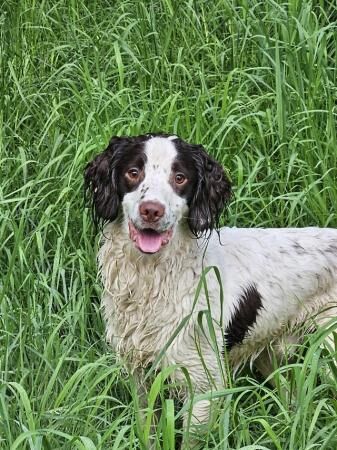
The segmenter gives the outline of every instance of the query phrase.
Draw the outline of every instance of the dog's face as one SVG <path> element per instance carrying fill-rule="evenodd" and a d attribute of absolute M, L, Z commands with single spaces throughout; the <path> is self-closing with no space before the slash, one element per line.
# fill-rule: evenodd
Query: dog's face
<path fill-rule="evenodd" d="M 106 150 L 95 158 L 85 169 L 85 186 L 92 199 L 93 216 L 96 223 L 121 219 L 128 230 L 129 236 L 137 249 L 144 253 L 156 253 L 170 242 L 179 224 L 186 222 L 194 235 L 198 236 L 204 232 L 218 227 L 220 215 L 228 201 L 231 193 L 230 184 L 221 166 L 210 157 L 201 146 L 188 144 L 176 136 L 160 134 L 134 137 L 113 137 Z"/>

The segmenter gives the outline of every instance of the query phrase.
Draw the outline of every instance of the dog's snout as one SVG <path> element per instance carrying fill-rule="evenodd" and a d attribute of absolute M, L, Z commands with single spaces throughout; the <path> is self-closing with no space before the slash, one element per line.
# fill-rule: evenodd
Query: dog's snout
<path fill-rule="evenodd" d="M 145 201 L 140 204 L 139 208 L 139 212 L 142 218 L 145 222 L 147 222 L 151 223 L 159 221 L 159 219 L 163 217 L 165 212 L 165 208 L 161 203 L 152 201 Z"/>

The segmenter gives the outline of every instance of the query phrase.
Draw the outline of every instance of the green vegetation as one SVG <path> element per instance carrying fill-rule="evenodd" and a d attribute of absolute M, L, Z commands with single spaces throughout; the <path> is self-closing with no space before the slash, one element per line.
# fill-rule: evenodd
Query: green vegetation
<path fill-rule="evenodd" d="M 239 226 L 337 226 L 337 143 L 336 132 L 337 68 L 337 7 L 333 0 L 284 1 L 266 0 L 118 0 L 114 1 L 54 0 L 6 0 L 0 10 L 1 79 L 0 178 L 0 449 L 147 449 L 148 428 L 140 425 L 134 386 L 105 343 L 100 307 L 100 285 L 96 273 L 95 257 L 97 242 L 88 216 L 83 207 L 82 174 L 85 164 L 105 146 L 111 135 L 166 130 L 203 145 L 228 168 L 236 189 L 227 223 Z M 324 377 L 332 355 L 318 345 L 322 336 L 318 333 L 308 338 L 310 351 L 288 368 L 290 375 L 285 378 L 285 368 L 276 369 L 276 389 L 249 374 L 241 374 L 221 396 L 223 400 L 215 424 L 205 435 L 204 449 L 337 449 L 337 377 Z M 164 409 L 155 436 L 165 450 L 173 450 L 182 433 L 172 400 L 163 398 L 168 383 L 157 379 L 153 384 L 147 415 L 150 419 L 157 394 Z M 285 395 L 287 389 L 297 395 Z"/>

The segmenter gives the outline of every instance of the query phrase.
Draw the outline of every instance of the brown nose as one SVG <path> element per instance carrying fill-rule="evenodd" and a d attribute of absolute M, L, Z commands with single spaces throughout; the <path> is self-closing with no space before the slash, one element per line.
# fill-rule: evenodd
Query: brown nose
<path fill-rule="evenodd" d="M 140 214 L 142 218 L 145 222 L 155 222 L 159 221 L 160 218 L 162 218 L 165 212 L 165 208 L 161 203 L 152 201 L 145 201 L 140 204 L 139 209 Z"/>

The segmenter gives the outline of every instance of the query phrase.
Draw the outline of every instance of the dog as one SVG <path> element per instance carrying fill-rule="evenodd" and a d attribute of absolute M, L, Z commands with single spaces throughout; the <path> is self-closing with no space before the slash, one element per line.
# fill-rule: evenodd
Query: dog
<path fill-rule="evenodd" d="M 266 349 L 272 341 L 275 345 L 276 353 L 281 358 L 288 342 L 298 341 L 295 328 L 303 324 L 322 324 L 337 315 L 337 231 L 333 229 L 307 228 L 298 229 L 290 228 L 261 229 L 220 227 L 220 218 L 231 199 L 231 182 L 222 167 L 199 145 L 190 144 L 175 135 L 160 133 L 129 137 L 113 137 L 106 149 L 89 163 L 85 170 L 85 184 L 95 225 L 104 224 L 102 243 L 97 256 L 105 292 L 102 301 L 107 327 L 107 339 L 132 372 L 136 374 L 140 385 L 145 369 L 156 361 L 163 367 L 175 364 L 174 378 L 182 384 L 185 380 L 183 367 L 187 369 L 195 394 L 221 388 L 224 382 L 221 352 L 225 352 L 233 370 L 250 359 L 266 377 L 274 367 Z M 190 420 L 193 425 L 208 423 L 212 401 L 202 400 L 193 404 Z"/>

